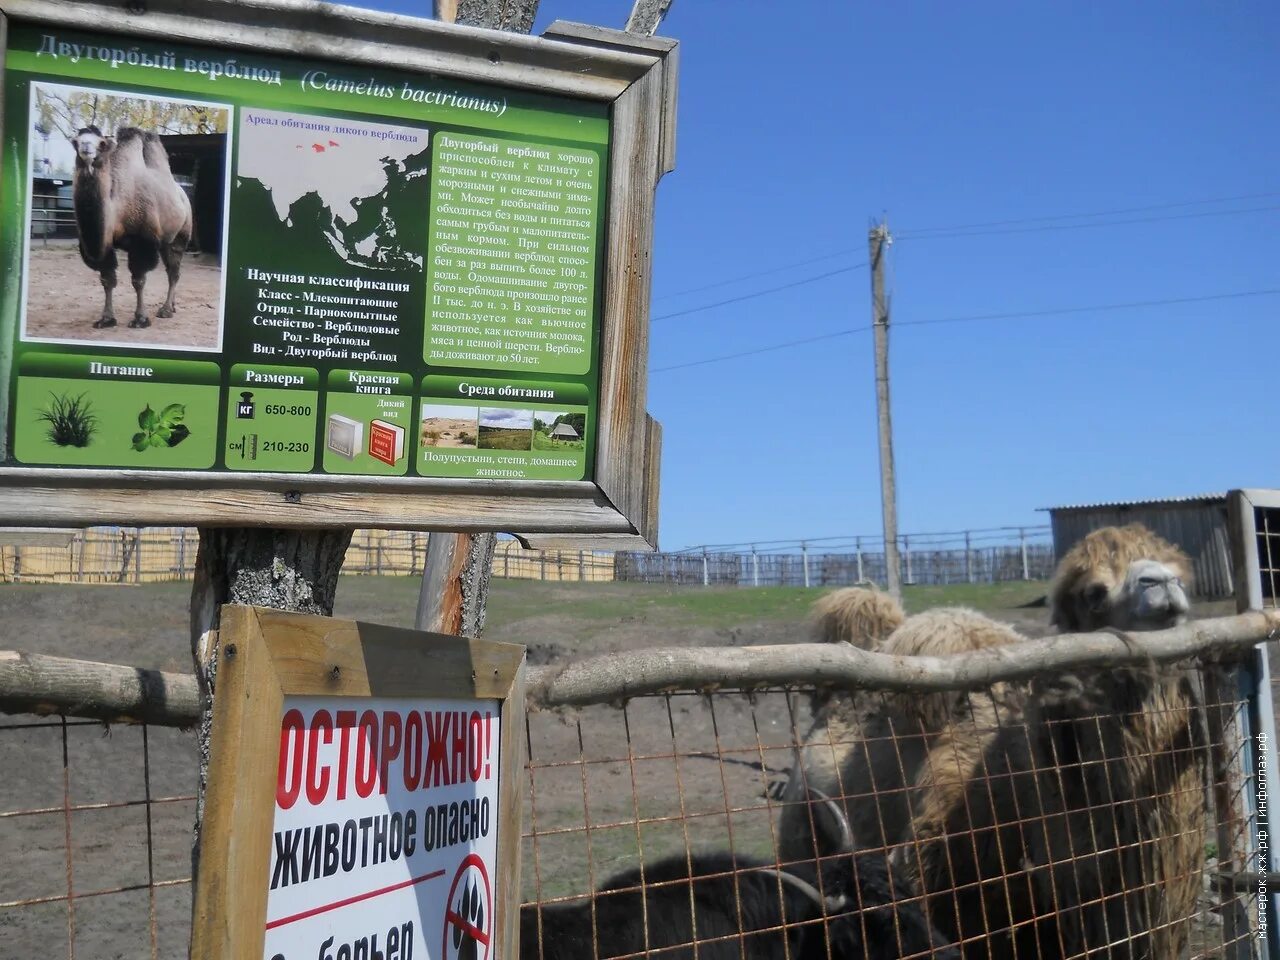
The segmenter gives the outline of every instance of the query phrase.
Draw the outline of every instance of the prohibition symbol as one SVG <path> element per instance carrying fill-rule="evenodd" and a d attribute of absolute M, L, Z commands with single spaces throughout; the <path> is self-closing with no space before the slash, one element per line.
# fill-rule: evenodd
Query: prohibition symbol
<path fill-rule="evenodd" d="M 493 905 L 489 880 L 483 859 L 473 852 L 463 859 L 452 883 L 446 903 L 442 957 L 447 960 L 488 960 L 492 936 Z"/>

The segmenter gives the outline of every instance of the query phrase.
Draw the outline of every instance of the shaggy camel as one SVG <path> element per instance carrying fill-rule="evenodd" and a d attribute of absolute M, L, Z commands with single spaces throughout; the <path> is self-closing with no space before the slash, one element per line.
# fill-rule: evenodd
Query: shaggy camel
<path fill-rule="evenodd" d="M 792 778 L 787 784 L 779 827 L 779 852 L 785 862 L 814 856 L 813 834 L 825 835 L 831 832 L 820 824 L 815 827 L 810 819 L 823 816 L 821 808 L 811 811 L 804 799 L 811 787 L 825 797 L 841 793 L 837 772 L 833 744 L 847 743 L 849 735 L 857 730 L 855 718 L 858 708 L 855 694 L 820 686 L 809 694 L 810 713 L 814 719 L 803 753 L 798 759 L 798 767 L 812 771 L 812 779 Z M 894 598 L 874 587 L 853 586 L 836 590 L 821 596 L 813 605 L 810 615 L 810 630 L 815 641 L 826 643 L 848 643 L 861 649 L 874 650 L 905 620 L 905 613 Z"/>
<path fill-rule="evenodd" d="M 894 876 L 905 876 L 926 898 L 932 922 L 962 946 L 966 959 L 1102 957 L 1111 960 L 1163 960 L 1182 954 L 1200 886 L 1204 852 L 1203 732 L 1196 721 L 1197 695 L 1175 668 L 1150 666 L 1055 676 L 1027 684 L 1002 685 L 981 695 L 887 696 L 855 695 L 843 711 L 819 720 L 792 779 L 845 796 L 856 848 L 888 847 Z M 1063 631 L 1170 627 L 1186 618 L 1190 564 L 1181 552 L 1139 526 L 1093 533 L 1063 558 L 1051 589 L 1052 623 Z M 1019 641 L 1018 634 L 971 611 L 933 612 L 910 618 L 879 647 L 888 654 L 948 654 Z M 796 858 L 829 850 L 835 841 L 817 818 L 800 830 L 793 823 L 780 842 Z"/>
<path fill-rule="evenodd" d="M 146 275 L 163 260 L 168 276 L 168 294 L 156 316 L 165 318 L 175 315 L 174 297 L 183 253 L 192 234 L 192 211 L 188 197 L 172 176 L 167 155 L 157 134 L 123 126 L 114 138 L 103 135 L 96 126 L 88 126 L 69 139 L 76 151 L 73 197 L 81 257 L 89 268 L 99 273 L 105 296 L 103 311 L 94 328 L 115 327 L 116 321 L 111 298 L 117 282 L 117 250 L 125 251 L 137 301 L 130 328 L 149 327 L 144 300 Z"/>

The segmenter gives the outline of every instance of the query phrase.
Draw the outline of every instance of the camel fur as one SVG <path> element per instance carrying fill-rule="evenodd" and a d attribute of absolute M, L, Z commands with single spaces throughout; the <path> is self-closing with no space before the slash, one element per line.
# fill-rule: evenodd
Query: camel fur
<path fill-rule="evenodd" d="M 941 740 L 941 757 L 953 755 L 952 768 L 965 770 L 977 756 L 954 755 L 959 744 L 973 744 L 976 751 L 995 724 L 998 701 L 1007 694 L 1004 684 L 984 697 L 954 691 L 921 695 L 861 691 L 831 700 L 816 718 L 801 750 L 785 796 L 798 802 L 783 807 L 779 828 L 781 854 L 786 861 L 831 853 L 834 838 L 826 837 L 801 800 L 810 789 L 841 799 L 849 818 L 856 849 L 877 848 L 899 842 L 911 819 L 909 789 Z M 896 656 L 959 654 L 1020 641 L 1017 632 L 971 609 L 938 608 L 906 618 L 877 648 L 878 652 Z M 941 781 L 958 782 L 961 774 L 941 775 L 947 764 L 941 758 L 935 761 Z"/>
<path fill-rule="evenodd" d="M 901 607 L 893 597 L 874 588 L 854 586 L 835 590 L 819 598 L 813 605 L 810 616 L 816 641 L 829 643 L 844 642 L 865 650 L 872 650 L 904 622 L 905 615 Z"/>
<path fill-rule="evenodd" d="M 163 261 L 168 277 L 168 295 L 156 315 L 164 319 L 175 314 L 174 298 L 182 257 L 193 231 L 192 210 L 187 195 L 174 179 L 163 144 L 155 133 L 124 126 L 113 139 L 92 126 L 81 129 L 70 141 L 76 150 L 73 197 L 81 257 L 88 267 L 99 273 L 104 293 L 103 311 L 94 328 L 116 326 L 112 300 L 117 280 L 117 251 L 124 251 L 137 300 L 130 327 L 139 328 L 150 326 L 143 297 L 147 274 Z"/>
<path fill-rule="evenodd" d="M 1150 957 L 1179 957 L 1185 949 L 1202 884 L 1207 819 L 1204 758 L 1206 736 L 1199 722 L 1204 699 L 1178 666 L 1153 667 L 1146 671 L 1120 671 L 1084 679 L 1095 701 L 1099 684 L 1111 684 L 1113 710 L 1122 710 L 1124 699 L 1119 751 L 1112 749 L 1111 756 L 1123 757 L 1124 778 L 1132 786 L 1139 861 L 1127 876 L 1135 886 L 1143 884 L 1143 906 L 1150 929 Z M 1095 530 L 1070 549 L 1058 566 L 1050 594 L 1051 622 L 1061 631 L 1162 629 L 1186 622 L 1193 569 L 1187 554 L 1138 523 Z M 1079 750 L 1082 741 L 1099 739 L 1096 731 L 1086 735 L 1064 723 L 1057 733 L 1071 741 L 1061 748 Z"/>
<path fill-rule="evenodd" d="M 1064 674 L 1021 684 L 1003 684 L 981 694 L 858 695 L 819 719 L 800 754 L 792 780 L 844 797 L 856 848 L 886 847 L 893 871 L 925 896 L 929 917 L 971 960 L 1029 956 L 1044 960 L 1090 956 L 1115 960 L 1160 960 L 1184 955 L 1201 885 L 1205 841 L 1204 745 L 1197 692 L 1176 667 L 1152 665 Z M 1051 621 L 1059 630 L 1158 629 L 1185 620 L 1191 567 L 1184 554 L 1143 527 L 1097 530 L 1064 557 L 1051 590 Z M 900 655 L 948 655 L 1018 641 L 1017 633 L 970 611 L 936 611 L 910 618 L 881 645 L 880 651 Z M 800 804 L 783 809 L 780 846 L 798 857 L 828 850 L 832 843 Z"/>

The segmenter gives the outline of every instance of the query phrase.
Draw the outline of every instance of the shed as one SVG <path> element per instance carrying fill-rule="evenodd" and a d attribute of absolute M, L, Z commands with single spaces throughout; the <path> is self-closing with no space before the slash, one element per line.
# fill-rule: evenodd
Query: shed
<path fill-rule="evenodd" d="M 1056 562 L 1088 533 L 1103 527 L 1138 522 L 1179 547 L 1191 557 L 1194 570 L 1193 596 L 1202 599 L 1221 599 L 1233 596 L 1233 574 L 1229 531 L 1227 497 L 1225 492 L 1133 502 L 1114 502 L 1041 508 L 1050 514 Z"/>
<path fill-rule="evenodd" d="M 227 134 L 167 134 L 160 137 L 168 155 L 172 172 L 187 193 L 192 203 L 195 235 L 189 250 L 206 253 L 216 258 L 221 258 L 223 246 L 223 220 L 226 186 L 226 162 Z"/>
<path fill-rule="evenodd" d="M 579 434 L 573 426 L 566 422 L 561 422 L 555 426 L 550 435 L 552 439 L 563 440 L 575 440 L 580 439 Z"/>

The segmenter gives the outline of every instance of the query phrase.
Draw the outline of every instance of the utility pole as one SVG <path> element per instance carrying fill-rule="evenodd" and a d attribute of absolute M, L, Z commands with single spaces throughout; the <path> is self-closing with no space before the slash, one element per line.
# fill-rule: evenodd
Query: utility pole
<path fill-rule="evenodd" d="M 876 391 L 879 433 L 879 453 L 881 480 L 883 527 L 888 592 L 897 600 L 901 600 L 900 566 L 897 538 L 896 488 L 893 456 L 889 382 L 888 353 L 889 312 L 884 290 L 884 260 L 891 237 L 886 223 L 882 222 L 869 231 L 869 259 L 871 268 L 873 329 L 874 335 Z"/>

